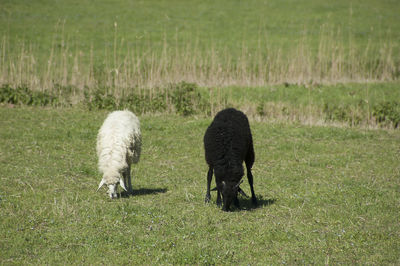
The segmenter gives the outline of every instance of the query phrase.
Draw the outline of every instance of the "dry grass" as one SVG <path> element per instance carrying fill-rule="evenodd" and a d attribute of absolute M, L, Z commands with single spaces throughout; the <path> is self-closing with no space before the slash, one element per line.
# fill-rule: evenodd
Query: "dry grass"
<path fill-rule="evenodd" d="M 61 26 L 58 38 L 54 37 L 52 48 L 45 62 L 41 62 L 35 48 L 38 44 L 22 42 L 16 53 L 11 52 L 7 36 L 3 36 L 0 46 L 1 55 L 0 64 L 0 83 L 15 86 L 26 86 L 32 89 L 51 90 L 56 86 L 71 86 L 79 89 L 101 87 L 113 88 L 118 95 L 128 88 L 153 88 L 184 80 L 208 87 L 243 86 L 264 86 L 268 84 L 287 83 L 297 84 L 320 83 L 329 84 L 341 82 L 375 82 L 399 80 L 400 62 L 395 55 L 399 53 L 398 48 L 389 40 L 370 40 L 364 47 L 356 46 L 350 33 L 346 38 L 339 28 L 323 25 L 320 29 L 318 46 L 314 47 L 306 37 L 286 53 L 279 48 L 272 48 L 264 38 L 260 37 L 257 48 L 251 51 L 243 40 L 240 55 L 232 56 L 228 48 L 218 50 L 212 42 L 205 49 L 198 46 L 198 40 L 187 41 L 186 45 L 172 44 L 165 34 L 163 47 L 159 48 L 150 45 L 145 47 L 131 47 L 124 43 L 124 39 L 118 37 L 117 24 L 115 24 L 114 41 L 111 48 L 104 48 L 104 54 L 95 54 L 92 46 L 89 51 L 78 50 L 66 40 Z M 101 65 L 94 63 L 99 57 L 104 59 Z"/>

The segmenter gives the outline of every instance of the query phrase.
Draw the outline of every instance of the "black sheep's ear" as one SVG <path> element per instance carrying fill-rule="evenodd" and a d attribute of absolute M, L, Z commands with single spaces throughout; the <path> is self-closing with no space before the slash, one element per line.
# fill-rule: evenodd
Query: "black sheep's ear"
<path fill-rule="evenodd" d="M 222 185 L 224 189 L 226 185 L 225 181 L 222 181 Z"/>
<path fill-rule="evenodd" d="M 239 186 L 238 191 L 242 196 L 243 196 L 247 198 L 249 198 L 249 197 Z"/>
<path fill-rule="evenodd" d="M 211 189 L 211 191 L 216 191 L 217 189 L 217 187 L 213 187 L 215 188 Z"/>
<path fill-rule="evenodd" d="M 240 180 L 236 186 L 235 187 L 235 188 L 239 188 L 240 184 L 244 181 L 242 180 Z"/>

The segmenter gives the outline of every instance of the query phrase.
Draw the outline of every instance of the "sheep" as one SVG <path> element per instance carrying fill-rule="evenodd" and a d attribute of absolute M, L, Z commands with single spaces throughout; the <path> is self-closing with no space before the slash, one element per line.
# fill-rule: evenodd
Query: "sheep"
<path fill-rule="evenodd" d="M 241 180 L 244 174 L 243 161 L 245 161 L 247 172 L 247 176 L 251 191 L 252 203 L 256 207 L 257 201 L 254 191 L 253 184 L 253 176 L 251 170 L 255 158 L 251 131 L 248 120 L 245 114 L 233 108 L 229 108 L 218 112 L 211 124 L 207 129 L 204 136 L 204 140 L 205 158 L 209 168 L 207 176 L 207 190 L 205 200 L 207 204 L 210 200 L 210 185 L 214 171 L 217 188 L 217 205 L 221 207 L 221 195 L 222 193 L 223 205 L 222 209 L 229 212 L 232 201 L 239 208 L 239 202 L 237 198 L 237 192 L 245 194 L 240 188 Z"/>
<path fill-rule="evenodd" d="M 108 193 L 111 199 L 116 198 L 117 196 L 117 188 L 118 184 L 131 195 L 133 192 L 131 180 L 131 164 L 139 162 L 141 151 L 141 137 L 140 124 L 139 119 L 131 112 L 126 110 L 124 111 L 114 111 L 108 115 L 100 129 L 97 136 L 97 143 L 96 147 L 98 159 L 98 167 L 103 176 L 98 188 L 97 191 L 104 185 L 108 185 Z"/>

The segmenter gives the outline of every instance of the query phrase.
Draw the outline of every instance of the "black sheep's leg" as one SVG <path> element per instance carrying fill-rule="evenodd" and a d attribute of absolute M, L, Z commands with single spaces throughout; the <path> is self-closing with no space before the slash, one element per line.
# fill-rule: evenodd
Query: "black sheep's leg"
<path fill-rule="evenodd" d="M 220 207 L 222 205 L 221 194 L 219 190 L 218 189 L 217 196 L 217 202 L 216 202 L 218 207 Z"/>
<path fill-rule="evenodd" d="M 246 163 L 248 181 L 250 186 L 252 197 L 252 202 L 254 206 L 257 206 L 257 201 L 254 190 L 253 185 L 253 176 L 251 170 L 253 164 L 255 159 L 254 150 L 252 140 L 251 140 L 249 149 L 245 159 L 245 165 Z"/>
<path fill-rule="evenodd" d="M 234 204 L 237 208 L 241 208 L 240 207 L 239 201 L 237 195 L 234 199 Z"/>
<path fill-rule="evenodd" d="M 248 167 L 247 170 L 247 175 L 251 191 L 252 197 L 251 196 L 252 200 L 252 204 L 255 206 L 257 206 L 257 201 L 254 190 L 253 185 L 253 176 L 251 170 L 252 169 Z"/>
<path fill-rule="evenodd" d="M 208 203 L 210 201 L 211 197 L 210 192 L 210 187 L 213 173 L 213 169 L 210 165 L 207 176 L 207 190 L 205 199 L 205 203 Z"/>

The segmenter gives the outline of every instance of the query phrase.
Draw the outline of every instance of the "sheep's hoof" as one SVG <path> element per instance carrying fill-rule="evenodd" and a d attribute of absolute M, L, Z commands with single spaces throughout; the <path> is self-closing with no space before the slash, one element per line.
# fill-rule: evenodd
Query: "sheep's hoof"
<path fill-rule="evenodd" d="M 217 202 L 216 203 L 218 207 L 221 207 L 222 203 L 221 200 L 217 200 Z"/>
<path fill-rule="evenodd" d="M 254 198 L 252 198 L 252 204 L 255 206 L 259 205 L 258 204 L 257 200 L 254 196 Z"/>
<path fill-rule="evenodd" d="M 222 210 L 226 212 L 230 212 L 231 211 L 230 208 L 226 208 L 226 206 L 224 206 L 223 205 Z"/>
<path fill-rule="evenodd" d="M 205 199 L 205 203 L 209 203 L 210 201 L 211 196 L 210 195 L 206 195 Z"/>

